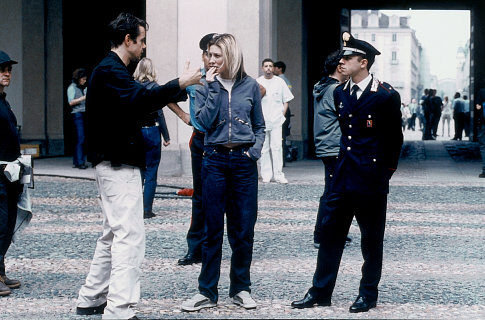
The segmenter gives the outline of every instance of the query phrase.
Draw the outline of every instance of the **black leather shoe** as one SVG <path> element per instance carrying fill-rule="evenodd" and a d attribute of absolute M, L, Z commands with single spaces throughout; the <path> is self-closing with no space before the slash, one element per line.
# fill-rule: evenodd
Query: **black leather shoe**
<path fill-rule="evenodd" d="M 155 215 L 154 213 L 150 211 L 151 212 L 144 212 L 144 219 L 149 219 L 155 217 L 156 217 L 156 213 Z"/>
<path fill-rule="evenodd" d="M 96 307 L 89 307 L 85 308 L 79 307 L 76 308 L 76 314 L 79 315 L 88 315 L 103 314 L 105 308 L 107 304 L 106 302 L 101 305 Z"/>
<path fill-rule="evenodd" d="M 316 304 L 319 306 L 331 306 L 331 302 L 330 299 L 323 299 L 315 297 L 309 292 L 307 292 L 302 300 L 293 301 L 290 305 L 294 308 L 302 309 L 305 308 L 312 308 Z"/>
<path fill-rule="evenodd" d="M 355 301 L 351 306 L 349 309 L 349 312 L 354 313 L 362 312 L 366 312 L 370 309 L 376 307 L 376 300 L 372 300 L 363 296 L 359 295 Z"/>
<path fill-rule="evenodd" d="M 190 252 L 189 252 L 182 258 L 178 260 L 178 265 L 182 265 L 182 266 L 195 264 L 197 263 L 201 263 L 202 261 L 202 259 L 200 255 L 195 255 L 194 253 Z"/>
<path fill-rule="evenodd" d="M 481 173 L 480 175 L 479 173 L 479 178 L 485 178 L 485 173 Z"/>

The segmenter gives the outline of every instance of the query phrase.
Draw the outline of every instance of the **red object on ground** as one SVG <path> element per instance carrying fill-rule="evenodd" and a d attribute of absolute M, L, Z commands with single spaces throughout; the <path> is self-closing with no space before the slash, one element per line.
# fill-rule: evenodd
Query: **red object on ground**
<path fill-rule="evenodd" d="M 185 196 L 192 197 L 194 192 L 194 190 L 190 188 L 183 188 L 185 189 L 181 189 L 177 191 L 177 195 L 181 196 Z"/>

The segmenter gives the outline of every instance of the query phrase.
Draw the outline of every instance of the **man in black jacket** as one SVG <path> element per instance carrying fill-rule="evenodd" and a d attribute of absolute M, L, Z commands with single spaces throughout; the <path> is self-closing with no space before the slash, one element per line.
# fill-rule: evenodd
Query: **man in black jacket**
<path fill-rule="evenodd" d="M 334 92 L 334 102 L 339 114 L 339 119 L 342 135 L 339 154 L 332 183 L 332 188 L 325 204 L 325 212 L 321 228 L 321 242 L 312 286 L 303 299 L 292 303 L 294 308 L 308 308 L 314 305 L 330 306 L 347 233 L 355 215 L 361 231 L 361 248 L 364 261 L 358 296 L 350 308 L 350 312 L 365 312 L 376 306 L 378 295 L 378 285 L 382 272 L 383 243 L 386 215 L 387 195 L 389 191 L 389 180 L 396 169 L 403 140 L 401 128 L 400 96 L 389 84 L 381 82 L 368 72 L 379 52 L 367 42 L 355 39 L 348 33 L 343 33 L 344 44 L 341 62 L 343 74 L 352 77 L 346 83 L 338 86 Z"/>
<path fill-rule="evenodd" d="M 12 289 L 20 287 L 21 283 L 17 280 L 10 279 L 6 276 L 5 263 L 5 256 L 11 243 L 17 216 L 17 203 L 22 191 L 22 185 L 18 182 L 10 182 L 4 174 L 6 163 L 0 164 L 0 296 L 5 296 L 10 294 Z M 12 65 L 17 63 L 8 56 L 4 51 L 0 51 L 0 162 L 11 162 L 17 159 L 20 155 L 20 148 L 16 117 L 12 111 L 10 106 L 6 99 L 6 94 L 3 89 L 9 86 L 11 79 Z"/>
<path fill-rule="evenodd" d="M 164 85 L 149 90 L 135 81 L 127 68 L 130 62 L 137 62 L 141 57 L 145 46 L 146 22 L 130 14 L 122 13 L 109 26 L 111 50 L 94 70 L 89 82 L 86 100 L 88 160 L 95 168 L 95 174 L 103 211 L 103 235 L 98 239 L 92 264 L 85 283 L 80 290 L 77 307 L 77 314 L 84 315 L 104 313 L 103 318 L 110 319 L 123 319 L 136 318 L 133 308 L 140 299 L 140 266 L 144 257 L 145 245 L 145 236 L 143 220 L 143 201 L 140 171 L 145 165 L 145 155 L 142 137 L 138 121 L 146 114 L 159 109 L 170 102 L 177 102 L 186 99 L 185 88 L 190 85 L 198 83 L 201 77 L 199 69 L 189 70 L 188 63 L 179 79 L 173 80 Z"/>

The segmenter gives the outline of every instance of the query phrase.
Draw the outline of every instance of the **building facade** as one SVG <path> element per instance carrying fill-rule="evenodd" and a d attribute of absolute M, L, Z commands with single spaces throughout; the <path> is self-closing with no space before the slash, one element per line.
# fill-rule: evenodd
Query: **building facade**
<path fill-rule="evenodd" d="M 356 38 L 367 41 L 381 51 L 381 55 L 376 57 L 376 60 L 370 71 L 379 79 L 389 83 L 400 93 L 402 101 L 407 104 L 410 103 L 412 98 L 418 99 L 421 90 L 420 75 L 421 47 L 416 37 L 414 30 L 409 27 L 408 22 L 408 17 L 400 17 L 396 15 L 388 16 L 377 10 L 352 10 L 351 23 L 352 33 Z"/>

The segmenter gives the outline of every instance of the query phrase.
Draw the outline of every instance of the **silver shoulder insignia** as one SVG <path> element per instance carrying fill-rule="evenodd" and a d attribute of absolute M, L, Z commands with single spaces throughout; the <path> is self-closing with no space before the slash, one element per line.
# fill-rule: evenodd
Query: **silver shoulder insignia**
<path fill-rule="evenodd" d="M 378 86 L 380 85 L 380 81 L 375 77 L 373 77 L 373 80 L 372 85 L 370 91 L 373 92 L 377 92 Z"/>
<path fill-rule="evenodd" d="M 345 86 L 344 84 L 343 90 L 346 90 L 349 85 L 350 81 L 351 80 L 347 80 L 345 83 Z"/>

